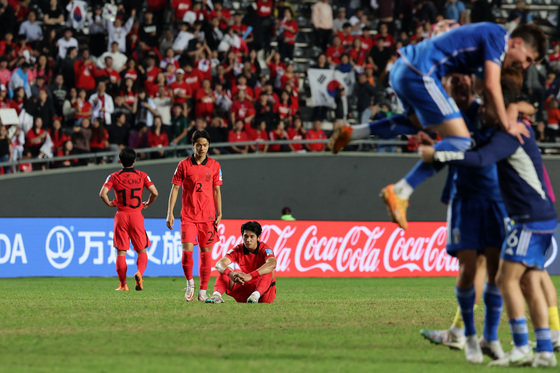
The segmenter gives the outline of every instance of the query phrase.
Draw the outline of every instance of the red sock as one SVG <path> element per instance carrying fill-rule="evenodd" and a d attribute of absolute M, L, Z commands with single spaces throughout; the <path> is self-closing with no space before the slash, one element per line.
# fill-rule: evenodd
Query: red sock
<path fill-rule="evenodd" d="M 218 276 L 214 285 L 214 292 L 220 292 L 218 293 L 223 294 L 225 293 L 230 281 L 229 276 L 221 274 L 218 274 Z"/>
<path fill-rule="evenodd" d="M 122 286 L 126 285 L 126 277 L 127 269 L 126 258 L 127 257 L 118 255 L 116 261 L 116 269 L 119 279 L 121 287 Z"/>
<path fill-rule="evenodd" d="M 185 277 L 188 281 L 193 279 L 192 269 L 193 271 L 193 253 L 194 252 L 190 251 L 183 250 L 182 259 L 182 265 Z"/>
<path fill-rule="evenodd" d="M 144 252 L 140 252 L 138 253 L 137 264 L 137 268 L 141 275 L 143 275 L 147 266 L 148 258 L 147 254 L 144 250 Z"/>
<path fill-rule="evenodd" d="M 200 290 L 206 290 L 209 281 L 211 270 L 211 252 L 204 252 L 200 251 L 200 263 L 199 267 L 200 283 Z"/>

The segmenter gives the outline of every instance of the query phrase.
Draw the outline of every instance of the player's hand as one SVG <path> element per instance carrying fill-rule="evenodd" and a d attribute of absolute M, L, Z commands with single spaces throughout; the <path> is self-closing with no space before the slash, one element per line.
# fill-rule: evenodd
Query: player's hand
<path fill-rule="evenodd" d="M 221 222 L 222 217 L 221 216 L 217 216 L 217 217 L 214 223 L 214 226 L 217 232 L 219 226 Z"/>
<path fill-rule="evenodd" d="M 515 121 L 508 126 L 507 133 L 515 137 L 517 137 L 518 141 L 522 144 L 524 144 L 524 142 L 523 137 L 527 138 L 531 137 L 528 129 L 526 125 L 525 124 L 518 121 Z"/>
<path fill-rule="evenodd" d="M 418 153 L 424 162 L 428 163 L 432 163 L 435 151 L 435 150 L 432 146 L 424 145 L 420 145 L 418 149 Z"/>
<path fill-rule="evenodd" d="M 244 283 L 250 281 L 251 281 L 252 278 L 251 275 L 243 272 L 238 272 L 238 278 Z"/>
<path fill-rule="evenodd" d="M 237 271 L 233 271 L 235 272 L 231 272 L 229 276 L 231 280 L 235 283 L 242 285 L 243 285 L 246 283 L 241 275 L 244 273 Z"/>
<path fill-rule="evenodd" d="M 144 201 L 143 204 L 142 210 L 144 210 L 149 206 L 148 201 Z"/>
<path fill-rule="evenodd" d="M 169 229 L 173 231 L 174 221 L 175 220 L 173 215 L 168 215 L 166 220 L 166 224 Z"/>
<path fill-rule="evenodd" d="M 117 201 L 118 200 L 114 199 L 110 201 L 109 206 L 112 207 L 117 207 Z"/>
<path fill-rule="evenodd" d="M 419 131 L 417 135 L 417 139 L 418 145 L 427 145 L 431 146 L 434 144 L 434 140 L 425 132 L 423 131 Z"/>

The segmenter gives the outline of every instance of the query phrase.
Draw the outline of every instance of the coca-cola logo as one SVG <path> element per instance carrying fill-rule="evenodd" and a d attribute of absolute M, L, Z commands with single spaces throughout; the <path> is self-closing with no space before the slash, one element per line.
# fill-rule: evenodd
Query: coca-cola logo
<path fill-rule="evenodd" d="M 293 276 L 427 276 L 457 275 L 458 267 L 457 259 L 449 256 L 445 249 L 447 234 L 445 223 L 417 223 L 422 225 L 421 229 L 411 228 L 406 232 L 390 223 L 366 223 L 292 222 L 267 221 L 261 222 L 263 229 L 260 239 L 273 249 L 277 260 L 277 273 Z M 219 226 L 220 241 L 213 248 L 212 257 L 215 262 L 226 255 L 227 251 L 242 242 L 239 228 L 241 221 L 229 221 Z"/>

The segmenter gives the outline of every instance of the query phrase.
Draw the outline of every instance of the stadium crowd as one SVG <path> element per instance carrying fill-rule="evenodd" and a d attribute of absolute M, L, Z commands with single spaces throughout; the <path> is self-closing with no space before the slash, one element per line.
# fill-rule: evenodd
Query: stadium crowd
<path fill-rule="evenodd" d="M 14 108 L 19 117 L 18 124 L 0 126 L 0 162 L 19 160 L 17 171 L 24 172 L 47 167 L 61 167 L 106 162 L 110 156 L 28 164 L 25 159 L 116 151 L 128 146 L 135 149 L 185 145 L 195 130 L 207 129 L 214 143 L 230 142 L 232 146 L 212 148 L 214 154 L 295 151 L 326 151 L 328 146 L 322 143 L 277 145 L 234 145 L 237 141 L 327 139 L 322 123 L 359 123 L 392 115 L 401 109 L 389 86 L 387 77 L 399 47 L 431 37 L 438 21 L 449 18 L 459 23 L 493 21 L 499 2 L 475 1 L 466 4 L 458 0 L 441 1 L 411 0 L 394 1 L 326 0 L 302 3 L 270 0 L 236 3 L 226 0 L 118 0 L 116 4 L 95 0 L 0 0 L 0 108 Z M 525 80 L 525 92 L 537 108 L 534 122 L 540 141 L 555 141 L 559 138 L 560 44 L 552 43 L 553 51 L 548 58 L 530 69 Z M 304 57 L 315 60 L 310 67 L 357 74 L 353 93 L 338 88 L 335 95 L 336 109 L 316 105 L 308 115 L 304 110 L 309 94 L 297 66 L 296 41 L 303 39 L 302 30 L 306 26 L 311 39 Z M 504 21 L 507 28 L 514 28 L 517 24 L 536 21 L 521 0 Z M 139 154 L 140 159 L 165 157 L 172 152 L 160 151 Z M 0 167 L 0 173 L 13 172 L 12 166 Z M 404 151 L 415 150 L 412 142 Z"/>

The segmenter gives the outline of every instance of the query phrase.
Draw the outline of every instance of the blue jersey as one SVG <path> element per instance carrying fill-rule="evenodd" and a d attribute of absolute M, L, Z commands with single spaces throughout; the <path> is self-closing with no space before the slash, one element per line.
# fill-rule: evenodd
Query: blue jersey
<path fill-rule="evenodd" d="M 417 44 L 404 47 L 399 50 L 401 56 L 411 68 L 423 75 L 434 75 L 440 78 L 451 73 L 469 74 L 473 73 L 480 74 L 483 70 L 485 61 L 491 61 L 501 66 L 506 52 L 509 36 L 505 28 L 497 24 L 485 22 L 457 27 L 440 35 L 423 41 Z"/>
<path fill-rule="evenodd" d="M 544 180 L 541 154 L 538 148 L 533 130 L 529 128 L 530 138 L 524 140 L 524 144 L 520 144 L 516 138 L 502 131 L 497 131 L 487 144 L 475 150 L 466 152 L 437 151 L 434 156 L 434 160 L 460 166 L 479 167 L 485 167 L 497 163 L 498 177 L 502 196 L 509 216 L 517 223 L 538 222 L 556 219 L 556 213 L 547 191 Z"/>
<path fill-rule="evenodd" d="M 452 189 L 451 198 L 455 198 L 455 195 L 465 198 L 490 200 L 495 201 L 502 201 L 498 180 L 497 168 L 495 164 L 480 168 L 466 167 L 453 167 L 455 174 L 453 180 L 454 188 Z M 480 103 L 474 100 L 468 109 L 462 113 L 470 133 L 475 149 L 478 145 L 487 143 L 497 129 L 482 125 L 479 113 Z"/>

